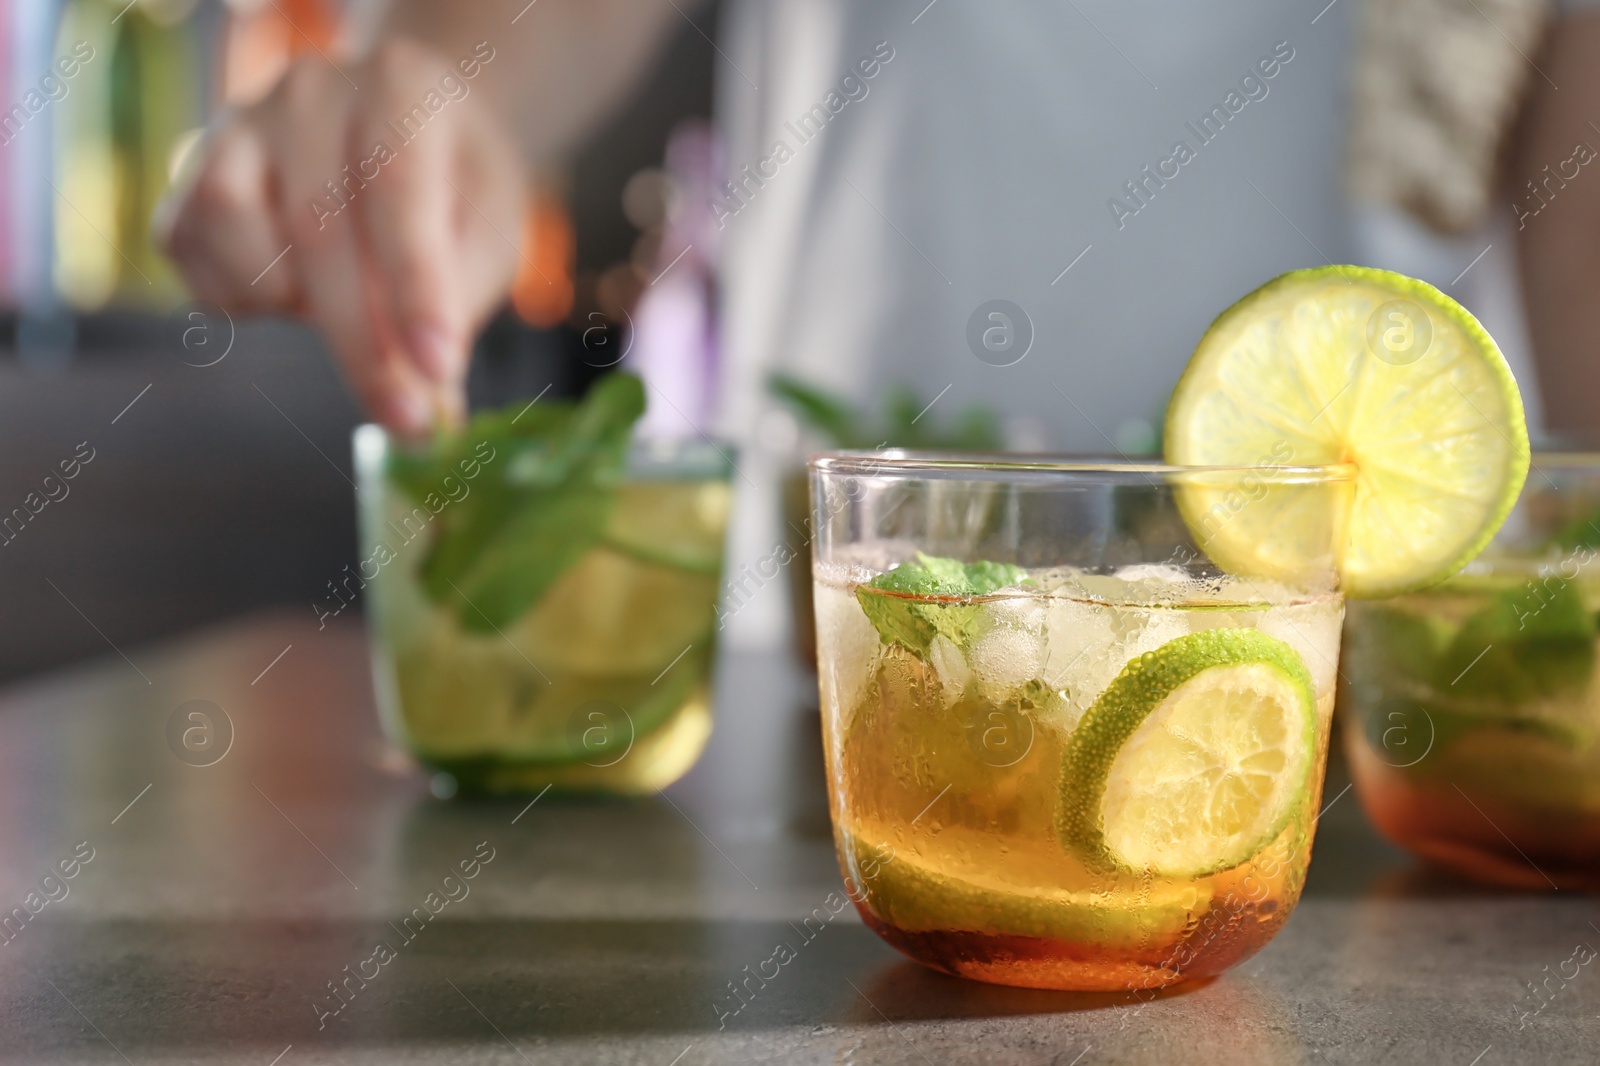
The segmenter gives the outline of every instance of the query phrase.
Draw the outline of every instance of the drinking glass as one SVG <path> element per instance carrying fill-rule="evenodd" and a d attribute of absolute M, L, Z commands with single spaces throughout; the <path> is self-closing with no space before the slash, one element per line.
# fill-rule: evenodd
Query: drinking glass
<path fill-rule="evenodd" d="M 1600 453 L 1536 453 L 1522 494 L 1501 532 L 1480 557 L 1443 585 L 1391 600 L 1352 604 L 1348 622 L 1343 711 L 1345 743 L 1358 795 L 1369 816 L 1388 838 L 1424 858 L 1490 883 L 1539 889 L 1600 887 L 1600 690 L 1596 678 L 1596 612 L 1600 610 Z"/>
<path fill-rule="evenodd" d="M 508 625 L 495 626 L 455 585 L 441 597 L 430 596 L 422 572 L 438 530 L 469 502 L 481 464 L 465 464 L 420 499 L 392 476 L 391 460 L 404 445 L 375 425 L 359 427 L 354 438 L 362 555 L 349 596 L 366 587 L 376 694 L 387 735 L 443 777 L 444 787 L 501 793 L 545 788 L 635 794 L 657 791 L 685 773 L 699 756 L 713 727 L 709 692 L 715 645 L 717 599 L 729 505 L 729 459 L 710 444 L 653 443 L 634 446 L 621 484 L 600 489 L 615 494 L 598 541 L 558 575 L 533 605 Z M 484 463 L 516 464 L 518 455 L 491 455 Z"/>
<path fill-rule="evenodd" d="M 1303 885 L 1325 765 L 1343 607 L 1332 549 L 1353 472 L 1347 467 L 1288 467 L 1272 459 L 1244 468 L 1191 468 L 1066 458 L 889 452 L 822 455 L 811 460 L 819 679 L 831 812 L 845 886 L 867 924 L 900 952 L 939 971 L 997 983 L 1054 989 L 1121 990 L 1152 988 L 1221 971 L 1256 953 L 1287 920 Z"/>

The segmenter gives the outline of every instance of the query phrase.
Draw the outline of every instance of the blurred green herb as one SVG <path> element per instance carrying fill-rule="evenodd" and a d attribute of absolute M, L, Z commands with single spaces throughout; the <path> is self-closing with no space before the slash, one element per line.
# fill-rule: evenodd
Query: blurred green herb
<path fill-rule="evenodd" d="M 1596 620 L 1585 608 L 1582 596 L 1575 584 L 1559 580 L 1503 590 L 1466 620 L 1443 655 L 1436 684 L 1444 691 L 1466 676 L 1474 694 L 1509 702 L 1521 702 L 1575 691 L 1587 684 L 1593 667 Z"/>
<path fill-rule="evenodd" d="M 1440 766 L 1437 760 L 1425 761 L 1428 754 L 1444 752 L 1458 740 L 1488 728 L 1532 736 L 1570 752 L 1584 751 L 1594 742 L 1593 730 L 1585 724 L 1560 715 L 1505 715 L 1460 709 L 1391 694 L 1366 711 L 1364 728 L 1369 745 L 1392 765 L 1406 770 L 1416 766 L 1416 772 L 1428 772 Z"/>
<path fill-rule="evenodd" d="M 423 585 L 430 598 L 455 613 L 464 629 L 487 632 L 514 622 L 543 595 L 556 578 L 597 542 L 612 509 L 625 464 L 633 425 L 645 410 L 642 381 L 632 374 L 614 373 L 599 380 L 580 403 L 556 401 L 516 405 L 475 416 L 461 432 L 437 439 L 428 449 L 414 452 L 397 449 L 388 462 L 388 477 L 435 516 L 438 532 L 420 568 Z M 481 472 L 459 498 L 447 492 L 448 478 L 460 479 L 461 463 L 477 463 Z M 434 506 L 443 495 L 449 495 L 449 506 Z"/>
<path fill-rule="evenodd" d="M 928 411 L 931 402 L 922 400 L 914 390 L 903 386 L 889 392 L 880 418 L 874 420 L 844 399 L 786 374 L 773 374 L 767 383 L 771 394 L 786 405 L 804 425 L 819 434 L 831 448 L 862 449 L 883 446 L 909 448 L 943 448 L 973 450 L 996 450 L 1003 446 L 999 423 L 992 411 L 976 406 L 963 409 L 947 425 Z"/>

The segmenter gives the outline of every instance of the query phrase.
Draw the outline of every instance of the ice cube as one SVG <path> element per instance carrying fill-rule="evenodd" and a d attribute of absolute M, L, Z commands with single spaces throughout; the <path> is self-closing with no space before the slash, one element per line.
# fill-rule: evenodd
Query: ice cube
<path fill-rule="evenodd" d="M 1124 669 L 1130 660 L 1188 632 L 1184 612 L 1170 609 L 1122 606 L 1061 599 L 1051 604 L 1047 617 L 1048 653 L 1043 679 L 1051 688 L 1065 691 L 1070 702 L 1081 715 Z"/>
<path fill-rule="evenodd" d="M 946 710 L 963 696 L 972 677 L 972 671 L 963 653 L 954 641 L 939 633 L 930 642 L 929 661 L 940 686 L 940 695 Z"/>
<path fill-rule="evenodd" d="M 1116 642 L 1111 617 L 1113 609 L 1103 605 L 1072 599 L 1052 600 L 1046 610 L 1047 654 L 1043 678 L 1052 688 L 1064 685 L 1069 674 L 1075 674 L 1083 657 L 1097 648 L 1108 649 Z"/>
<path fill-rule="evenodd" d="M 1130 660 L 1147 652 L 1154 651 L 1176 638 L 1190 632 L 1188 615 L 1192 612 L 1167 608 L 1130 608 L 1118 612 L 1120 616 L 1118 630 L 1121 635 L 1125 658 Z"/>
<path fill-rule="evenodd" d="M 1036 588 L 1048 594 L 1071 595 L 1081 590 L 1081 580 L 1085 573 L 1082 568 L 1067 565 L 1031 570 L 1029 574 L 1031 580 Z"/>
<path fill-rule="evenodd" d="M 1139 564 L 1122 567 L 1116 571 L 1115 577 L 1127 584 L 1128 602 L 1168 602 L 1185 597 L 1199 583 L 1189 572 L 1172 564 L 1162 563 L 1158 564 Z"/>
<path fill-rule="evenodd" d="M 1041 626 L 1015 626 L 998 621 L 976 640 L 966 654 L 983 696 L 999 703 L 1021 693 L 1022 687 L 1042 673 L 1045 668 L 1045 629 Z M 1038 618 L 1043 619 L 1043 611 L 1038 611 Z"/>
<path fill-rule="evenodd" d="M 990 625 L 1041 632 L 1044 626 L 1046 605 L 1041 597 L 1031 596 L 1001 596 L 984 602 L 982 606 Z"/>
<path fill-rule="evenodd" d="M 1058 737 L 1065 738 L 1075 730 L 1082 719 L 1085 708 L 1072 701 L 1068 693 L 1063 690 L 1046 690 L 1035 698 L 1035 712 L 1042 722 L 1046 723 Z"/>
<path fill-rule="evenodd" d="M 820 688 L 842 717 L 851 714 L 862 699 L 873 674 L 880 642 L 878 633 L 863 611 L 852 590 L 820 583 L 815 586 L 815 608 L 818 632 L 818 667 Z"/>
<path fill-rule="evenodd" d="M 1083 573 L 1077 576 L 1064 588 L 1067 593 L 1098 601 L 1109 603 L 1118 603 L 1127 602 L 1129 587 L 1127 582 L 1115 575 Z"/>
<path fill-rule="evenodd" d="M 1255 624 L 1259 630 L 1288 644 L 1300 654 L 1312 678 L 1318 695 L 1323 696 L 1333 691 L 1337 675 L 1339 641 L 1343 615 L 1342 603 L 1331 596 L 1327 601 L 1280 606 L 1261 612 Z"/>

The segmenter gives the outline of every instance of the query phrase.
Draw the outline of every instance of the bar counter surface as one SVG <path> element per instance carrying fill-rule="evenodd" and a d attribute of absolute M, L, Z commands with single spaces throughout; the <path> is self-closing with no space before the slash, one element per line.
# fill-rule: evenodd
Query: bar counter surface
<path fill-rule="evenodd" d="M 1600 902 L 1579 893 L 1492 893 L 1427 871 L 1374 837 L 1337 766 L 1331 771 L 1306 895 L 1284 932 L 1259 955 L 1219 979 L 1149 997 L 1052 993 L 984 986 L 928 972 L 903 959 L 863 927 L 847 903 L 830 842 L 815 694 L 783 656 L 723 655 L 716 735 L 696 770 L 661 795 L 633 802 L 544 798 L 445 801 L 379 737 L 361 627 L 271 613 L 154 647 L 130 648 L 0 693 L 0 913 L 12 916 L 0 935 L 0 1061 L 24 1063 L 481 1063 L 698 1065 L 707 1063 L 1116 1064 L 1594 1063 L 1600 1060 L 1600 968 L 1586 962 L 1600 946 Z"/>

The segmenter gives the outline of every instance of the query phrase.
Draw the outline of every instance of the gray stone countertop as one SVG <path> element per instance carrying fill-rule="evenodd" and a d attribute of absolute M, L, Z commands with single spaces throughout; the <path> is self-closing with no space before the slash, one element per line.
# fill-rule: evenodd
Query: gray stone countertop
<path fill-rule="evenodd" d="M 1306 895 L 1282 934 L 1257 956 L 1219 979 L 1152 998 L 1021 991 L 946 978 L 905 961 L 843 910 L 737 1015 L 719 1020 L 719 993 L 842 887 L 829 836 L 814 695 L 782 656 L 724 655 L 718 681 L 718 728 L 705 758 L 685 780 L 647 801 L 439 801 L 378 735 L 361 628 L 269 614 L 59 673 L 0 693 L 0 912 L 19 905 L 61 861 L 92 853 L 35 916 L 0 942 L 0 1061 L 67 1063 L 473 1063 L 692 1066 L 711 1063 L 1112 1064 L 1594 1063 L 1600 1060 L 1600 967 L 1583 967 L 1539 1008 L 1532 992 L 1583 944 L 1600 946 L 1600 904 L 1581 894 L 1492 893 L 1426 871 L 1373 835 L 1335 762 Z M 209 767 L 180 762 L 165 739 L 175 707 L 206 699 L 225 709 L 235 734 L 225 756 Z M 405 940 L 395 928 L 464 859 L 489 855 L 463 897 Z M 385 941 L 395 954 L 335 1016 L 329 987 Z"/>

